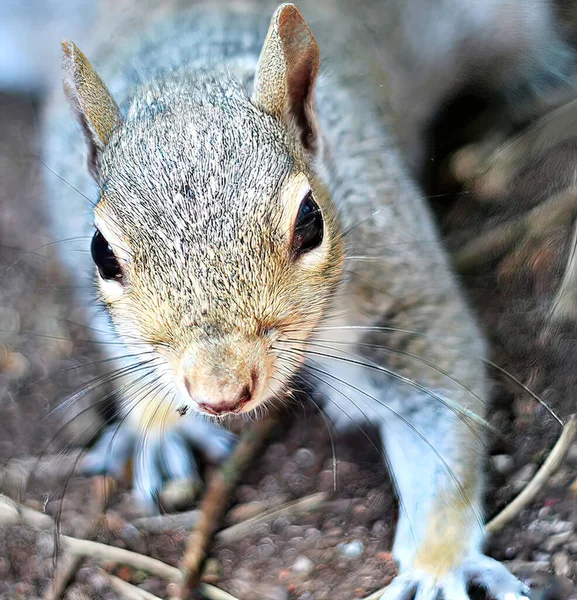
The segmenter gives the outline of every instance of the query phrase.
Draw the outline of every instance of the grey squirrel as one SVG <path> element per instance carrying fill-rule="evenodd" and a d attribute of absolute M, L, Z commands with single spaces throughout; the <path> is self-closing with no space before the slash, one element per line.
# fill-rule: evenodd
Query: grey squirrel
<path fill-rule="evenodd" d="M 114 378 L 123 416 L 122 423 L 108 428 L 83 462 L 86 472 L 105 471 L 117 476 L 128 459 L 134 457 L 134 488 L 140 502 L 151 505 L 165 481 L 199 479 L 189 443 L 219 460 L 228 454 L 235 440 L 213 417 L 257 413 L 289 390 L 296 372 L 306 377 L 326 400 L 325 408 L 339 427 L 372 420 L 379 429 L 402 506 L 393 550 L 401 570 L 382 598 L 467 599 L 470 584 L 482 585 L 491 597 L 506 600 L 525 597 L 529 590 L 496 561 L 484 555 L 481 505 L 484 421 L 491 388 L 482 361 L 487 349 L 443 250 L 427 206 L 399 151 L 390 128 L 410 122 L 388 91 L 396 86 L 400 98 L 411 86 L 394 85 L 394 72 L 360 33 L 366 25 L 350 17 L 348 3 L 302 3 L 309 25 L 294 5 L 263 2 L 200 5 L 177 13 L 168 8 L 155 22 L 153 9 L 110 31 L 102 21 L 108 43 L 90 53 L 100 74 L 72 42 L 63 43 L 64 90 L 84 134 L 87 150 L 58 93 L 45 111 L 45 162 L 68 182 L 47 175 L 51 216 L 58 239 L 91 235 L 92 270 L 81 253 L 65 252 L 62 258 L 79 277 L 95 276 L 104 313 L 97 311 L 89 293 L 78 295 L 93 332 L 120 366 Z M 472 32 L 480 2 L 443 2 L 447 17 L 469 17 Z M 490 2 L 514 19 L 547 3 Z M 511 67 L 521 80 L 540 72 L 537 63 L 521 61 Z M 373 3 L 374 27 L 387 24 L 386 3 Z M 414 120 L 424 124 L 438 99 L 435 95 Z"/>

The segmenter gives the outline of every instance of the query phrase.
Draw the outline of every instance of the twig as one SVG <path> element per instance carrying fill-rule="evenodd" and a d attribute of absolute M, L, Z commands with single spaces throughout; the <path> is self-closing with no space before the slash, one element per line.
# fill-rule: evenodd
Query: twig
<path fill-rule="evenodd" d="M 60 558 L 60 562 L 55 574 L 48 588 L 43 595 L 43 600 L 59 600 L 73 579 L 75 575 L 85 558 L 82 556 L 74 556 L 66 554 Z"/>
<path fill-rule="evenodd" d="M 5 495 L 0 494 L 0 525 L 11 525 L 24 524 L 36 530 L 40 530 L 53 526 L 53 521 L 50 516 L 39 512 L 23 505 L 17 503 Z"/>
<path fill-rule="evenodd" d="M 61 563 L 57 569 L 51 584 L 43 596 L 44 600 L 59 600 L 73 579 L 85 558 L 82 556 L 72 556 L 65 554 L 61 558 Z M 112 492 L 114 488 L 114 482 L 111 478 L 105 477 L 92 480 L 92 485 L 96 493 L 93 495 L 98 498 L 96 510 L 97 515 L 83 531 L 82 536 L 88 538 L 92 537 L 94 532 L 102 522 L 102 515 L 105 509 L 106 499 Z M 102 490 L 97 489 L 102 485 Z"/>
<path fill-rule="evenodd" d="M 160 515 L 155 515 L 147 517 L 142 517 L 132 520 L 132 524 L 136 527 L 149 533 L 156 534 L 174 530 L 178 527 L 186 529 L 190 529 L 198 523 L 200 516 L 200 511 L 197 509 L 192 510 L 180 513 L 172 513 Z"/>
<path fill-rule="evenodd" d="M 183 579 L 178 569 L 160 561 L 141 554 L 97 542 L 61 535 L 60 540 L 64 549 L 74 556 L 85 556 L 125 564 L 178 583 Z M 53 520 L 48 516 L 18 504 L 4 496 L 0 496 L 0 524 L 24 524 L 38 530 L 54 526 Z"/>
<path fill-rule="evenodd" d="M 208 584 L 201 584 L 200 588 L 204 596 L 210 600 L 239 600 L 239 599 L 225 591 L 215 586 Z"/>
<path fill-rule="evenodd" d="M 564 460 L 570 447 L 577 437 L 577 415 L 572 415 L 564 426 L 562 433 L 549 455 L 541 467 L 527 485 L 515 499 L 511 502 L 495 517 L 487 524 L 485 529 L 487 533 L 494 533 L 498 531 L 534 499 L 544 486 L 553 473 L 560 467 Z"/>
<path fill-rule="evenodd" d="M 107 571 L 102 570 L 109 580 L 111 585 L 121 596 L 124 600 L 161 600 L 160 598 L 143 589 L 137 587 L 129 583 L 118 577 L 106 572 Z"/>
<path fill-rule="evenodd" d="M 577 222 L 573 227 L 573 233 L 570 248 L 570 253 L 561 282 L 555 296 L 550 314 L 551 319 L 559 321 L 574 318 L 576 311 L 576 304 L 575 300 L 577 293 Z"/>
<path fill-rule="evenodd" d="M 363 600 L 380 600 L 382 595 L 384 594 L 387 589 L 388 586 L 386 586 L 382 588 L 365 597 Z"/>
<path fill-rule="evenodd" d="M 303 498 L 298 500 L 286 503 L 278 507 L 269 509 L 258 515 L 222 530 L 216 534 L 216 539 L 220 542 L 230 543 L 243 537 L 258 524 L 266 522 L 283 515 L 291 514 L 295 515 L 316 509 L 326 501 L 328 497 L 327 493 L 321 492 Z"/>
<path fill-rule="evenodd" d="M 72 554 L 78 556 L 85 556 L 101 560 L 111 561 L 128 565 L 136 569 L 157 575 L 170 581 L 178 583 L 182 581 L 182 575 L 179 569 L 156 559 L 131 551 L 97 542 L 62 535 L 60 538 L 64 548 Z"/>
<path fill-rule="evenodd" d="M 200 507 L 201 515 L 198 526 L 189 537 L 186 550 L 180 564 L 180 568 L 183 573 L 183 582 L 178 593 L 181 600 L 186 600 L 197 586 L 199 581 L 201 564 L 205 556 L 211 540 L 218 528 L 220 520 L 229 503 L 230 496 L 237 482 L 244 470 L 271 432 L 277 421 L 269 417 L 263 420 L 257 421 L 252 427 L 245 431 L 233 453 L 217 472 L 208 486 Z"/>

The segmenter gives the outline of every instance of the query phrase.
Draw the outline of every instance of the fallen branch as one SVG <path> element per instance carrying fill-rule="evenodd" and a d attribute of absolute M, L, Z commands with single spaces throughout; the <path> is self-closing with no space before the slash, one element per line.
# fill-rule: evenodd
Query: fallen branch
<path fill-rule="evenodd" d="M 531 480 L 515 499 L 511 502 L 495 517 L 488 523 L 485 528 L 486 532 L 492 534 L 500 530 L 537 496 L 551 476 L 561 465 L 565 459 L 570 447 L 577 437 L 577 415 L 573 415 L 565 424 L 561 435 L 544 463 Z"/>
<path fill-rule="evenodd" d="M 120 578 L 105 572 L 110 581 L 111 585 L 121 594 L 122 598 L 128 600 L 161 600 L 158 597 L 144 590 L 125 581 Z M 215 586 L 207 584 L 202 584 L 200 588 L 204 596 L 209 600 L 239 600 L 239 599 Z"/>
<path fill-rule="evenodd" d="M 238 480 L 265 440 L 271 433 L 276 421 L 269 417 L 256 423 L 243 433 L 240 440 L 233 453 L 214 476 L 208 486 L 200 507 L 201 514 L 197 528 L 190 534 L 185 552 L 180 564 L 183 575 L 183 581 L 178 593 L 179 598 L 186 600 L 198 585 L 201 573 L 200 568 L 205 557 L 209 545 L 218 528 L 222 516 L 228 506 L 231 494 Z"/>
<path fill-rule="evenodd" d="M 256 525 L 267 522 L 277 517 L 289 514 L 294 515 L 314 510 L 320 506 L 327 500 L 328 496 L 325 492 L 320 492 L 295 501 L 289 502 L 277 507 L 267 510 L 256 516 L 229 527 L 220 531 L 216 534 L 216 538 L 219 542 L 230 543 L 245 537 Z"/>

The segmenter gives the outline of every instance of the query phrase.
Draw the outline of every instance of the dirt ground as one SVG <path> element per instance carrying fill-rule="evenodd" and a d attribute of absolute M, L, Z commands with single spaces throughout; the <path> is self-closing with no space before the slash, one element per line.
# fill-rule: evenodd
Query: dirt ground
<path fill-rule="evenodd" d="M 98 374 L 98 350 L 85 341 L 87 334 L 75 323 L 70 298 L 71 286 L 47 248 L 39 249 L 49 240 L 41 214 L 41 164 L 35 157 L 37 111 L 30 99 L 18 96 L 1 96 L 0 109 L 0 459 L 18 458 L 23 471 L 31 475 L 22 501 L 57 518 L 63 533 L 92 539 L 153 556 L 176 565 L 188 536 L 185 528 L 174 522 L 167 531 L 155 532 L 143 524 L 125 486 L 115 492 L 109 502 L 108 519 L 91 528 L 101 508 L 94 482 L 70 475 L 78 449 L 58 459 L 65 438 L 59 431 L 66 418 L 56 413 L 52 419 L 42 419 L 65 396 Z M 334 439 L 335 451 L 324 419 L 311 407 L 296 405 L 287 424 L 279 431 L 237 488 L 227 523 L 239 522 L 262 509 L 324 491 L 328 497 L 317 509 L 301 514 L 288 514 L 264 522 L 236 540 L 213 543 L 204 578 L 242 600 L 350 600 L 368 595 L 391 581 L 395 568 L 390 553 L 396 515 L 394 496 L 378 453 L 360 432 Z M 577 598 L 577 492 L 569 489 L 577 474 L 577 448 L 574 444 L 566 461 L 534 503 L 488 543 L 488 554 L 506 562 L 512 571 L 534 588 L 534 598 Z M 570 325 L 545 338 L 536 336 L 531 301 L 526 294 L 511 301 L 511 290 L 496 291 L 493 273 L 465 280 L 493 343 L 495 360 L 566 416 L 575 402 L 575 331 Z M 561 431 L 557 423 L 518 386 L 496 373 L 496 399 L 491 422 L 503 435 L 493 440 L 487 466 L 488 487 L 486 509 L 493 516 L 514 497 L 535 472 Z M 0 599 L 40 599 L 55 572 L 53 531 L 37 532 L 20 525 L 0 528 Z M 64 598 L 121 598 L 94 560 L 81 562 Z M 165 581 L 108 561 L 103 568 L 160 597 L 168 597 Z"/>

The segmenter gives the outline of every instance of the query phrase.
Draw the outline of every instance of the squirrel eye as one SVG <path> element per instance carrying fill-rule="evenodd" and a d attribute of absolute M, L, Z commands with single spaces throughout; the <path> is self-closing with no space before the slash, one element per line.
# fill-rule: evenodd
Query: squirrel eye
<path fill-rule="evenodd" d="M 120 279 L 122 275 L 122 271 L 117 259 L 112 249 L 100 231 L 97 229 L 92 239 L 91 246 L 91 251 L 92 257 L 101 277 L 106 280 L 116 279 Z"/>
<path fill-rule="evenodd" d="M 321 211 L 314 199 L 311 191 L 309 191 L 301 203 L 295 224 L 292 245 L 293 254 L 295 258 L 316 248 L 322 243 L 324 232 L 324 223 Z"/>

